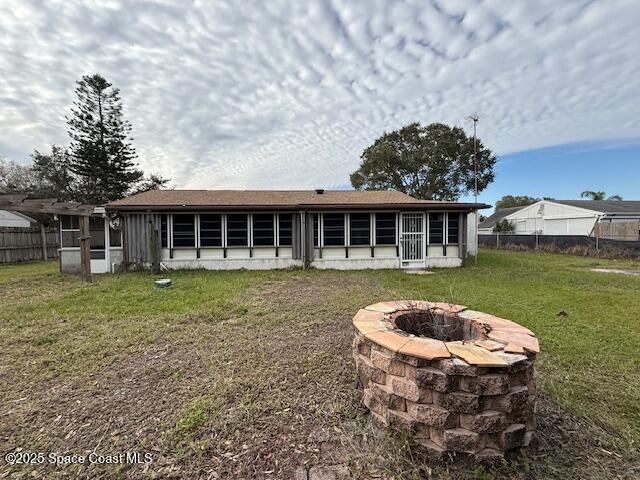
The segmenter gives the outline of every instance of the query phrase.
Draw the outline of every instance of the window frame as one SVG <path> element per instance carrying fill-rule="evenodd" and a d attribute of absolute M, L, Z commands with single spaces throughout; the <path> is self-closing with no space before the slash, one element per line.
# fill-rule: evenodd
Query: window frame
<path fill-rule="evenodd" d="M 110 223 L 108 226 L 109 240 L 109 249 L 122 249 L 123 247 L 123 237 L 122 232 L 123 232 L 122 228 L 116 230 L 116 229 L 111 228 L 111 227 Z M 118 237 L 119 245 L 113 245 L 113 239 Z"/>
<path fill-rule="evenodd" d="M 61 215 L 59 218 L 60 240 L 60 249 L 80 249 L 80 242 L 79 238 L 80 234 L 80 219 L 78 216 L 70 215 Z M 63 232 L 77 232 L 77 241 L 78 245 L 65 246 L 63 240 Z M 71 219 L 71 224 L 72 228 L 63 228 L 63 218 L 70 217 Z M 77 228 L 73 228 L 74 226 L 74 218 L 77 223 Z"/>
<path fill-rule="evenodd" d="M 360 211 L 355 212 L 349 212 L 348 215 L 349 220 L 348 223 L 349 232 L 348 241 L 348 246 L 353 247 L 368 247 L 373 246 L 371 238 L 372 226 L 371 212 L 369 211 L 364 212 Z M 367 223 L 367 238 L 366 243 L 354 243 L 353 240 L 354 236 L 353 217 L 355 215 L 361 215 L 362 217 L 366 217 Z M 357 227 L 358 232 L 366 230 L 362 227 Z M 356 236 L 356 238 L 360 238 L 360 236 Z M 364 234 L 362 237 L 364 238 Z"/>
<path fill-rule="evenodd" d="M 428 210 L 427 215 L 427 239 L 426 246 L 439 246 L 446 245 L 445 241 L 446 239 L 445 232 L 446 234 L 446 212 L 438 211 L 440 212 L 433 211 L 429 212 Z M 433 243 L 431 240 L 432 229 L 431 222 L 431 215 L 442 215 L 442 225 L 440 235 L 442 240 L 438 243 Z"/>
<path fill-rule="evenodd" d="M 446 224 L 445 228 L 446 234 L 446 244 L 454 246 L 459 245 L 461 223 L 460 219 L 461 215 L 459 212 L 447 212 L 446 217 Z M 457 224 L 456 227 L 456 233 L 454 241 L 451 241 L 450 228 L 450 218 L 453 216 L 455 219 Z"/>
<path fill-rule="evenodd" d="M 198 242 L 196 248 L 205 249 L 220 249 L 225 247 L 225 214 L 216 212 L 203 212 L 198 214 L 198 224 L 197 226 L 198 230 L 197 234 Z M 220 245 L 203 245 L 202 242 L 202 226 L 203 216 L 220 216 Z M 205 231 L 215 231 L 215 229 L 205 229 Z"/>
<path fill-rule="evenodd" d="M 293 248 L 293 234 L 294 212 L 279 212 L 276 214 L 276 246 L 279 247 L 289 248 Z M 282 244 L 281 237 L 281 217 L 284 216 L 290 218 L 289 232 L 288 236 L 290 240 L 290 244 Z"/>
<path fill-rule="evenodd" d="M 60 250 L 69 249 L 80 249 L 80 217 L 73 215 L 60 215 L 59 222 L 60 220 Z M 77 239 L 78 245 L 76 246 L 73 245 L 67 246 L 64 245 L 63 236 L 63 232 L 78 232 Z M 71 219 L 71 228 L 64 228 L 63 223 L 63 219 L 67 217 Z M 74 217 L 76 220 L 79 228 L 74 228 Z"/>
<path fill-rule="evenodd" d="M 276 247 L 277 245 L 276 230 L 277 232 L 276 217 L 276 213 L 251 213 L 251 246 L 253 248 L 263 248 Z M 271 244 L 256 244 L 255 240 L 256 238 L 256 216 L 271 217 Z M 261 238 L 260 236 L 257 238 Z"/>
<path fill-rule="evenodd" d="M 160 243 L 161 249 L 171 248 L 170 236 L 170 232 L 171 214 L 160 214 Z"/>
<path fill-rule="evenodd" d="M 252 240 L 251 236 L 252 228 L 251 222 L 252 214 L 248 213 L 229 213 L 225 215 L 225 242 L 224 244 L 225 248 L 251 248 Z M 246 244 L 237 244 L 233 245 L 229 243 L 229 217 L 233 216 L 244 216 L 246 221 Z"/>
<path fill-rule="evenodd" d="M 322 212 L 322 225 L 321 229 L 322 233 L 322 239 L 319 240 L 321 247 L 344 247 L 348 246 L 348 239 L 347 235 L 349 230 L 348 225 L 348 216 L 346 212 Z M 337 220 L 337 218 L 342 217 L 342 243 L 338 244 L 327 244 L 327 238 L 326 234 L 327 226 L 327 215 L 331 216 L 335 216 Z M 328 227 L 332 229 L 335 227 Z"/>
<path fill-rule="evenodd" d="M 322 213 L 318 212 L 316 213 L 312 213 L 313 237 L 313 247 L 318 249 L 322 248 Z"/>
<path fill-rule="evenodd" d="M 374 212 L 374 229 L 373 233 L 374 243 L 377 246 L 398 246 L 398 216 L 397 212 Z M 393 243 L 380 243 L 378 240 L 378 215 L 386 215 L 393 216 Z M 392 227 L 382 227 L 390 230 Z"/>
<path fill-rule="evenodd" d="M 198 234 L 199 228 L 199 215 L 195 213 L 180 213 L 176 214 L 171 214 L 171 229 L 170 236 L 171 242 L 170 244 L 172 249 L 197 249 L 199 244 Z M 193 245 L 175 245 L 176 225 L 176 218 L 181 216 L 191 216 L 193 221 Z M 181 234 L 185 232 L 179 232 Z"/>

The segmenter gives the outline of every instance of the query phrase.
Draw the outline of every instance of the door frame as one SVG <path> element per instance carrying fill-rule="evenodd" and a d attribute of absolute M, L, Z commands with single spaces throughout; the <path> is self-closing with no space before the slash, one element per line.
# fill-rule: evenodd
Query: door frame
<path fill-rule="evenodd" d="M 400 226 L 399 230 L 400 260 L 400 268 L 410 269 L 413 268 L 426 268 L 426 256 L 427 252 L 426 248 L 427 222 L 427 217 L 424 212 L 400 212 L 399 220 Z M 419 235 L 421 239 L 421 258 L 413 260 L 404 260 L 404 245 L 403 238 L 406 233 Z M 404 228 L 405 224 L 404 219 L 405 216 L 413 216 L 421 219 L 421 232 L 405 232 Z"/>
<path fill-rule="evenodd" d="M 103 215 L 102 214 L 104 233 L 104 240 L 105 246 L 103 259 L 90 259 L 91 267 L 91 272 L 96 274 L 105 273 L 111 273 L 110 245 L 110 237 L 109 218 Z"/>

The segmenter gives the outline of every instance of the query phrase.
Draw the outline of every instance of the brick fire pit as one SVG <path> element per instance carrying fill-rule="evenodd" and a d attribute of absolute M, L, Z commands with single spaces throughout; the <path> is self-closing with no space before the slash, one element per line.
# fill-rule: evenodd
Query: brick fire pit
<path fill-rule="evenodd" d="M 409 431 L 417 448 L 432 458 L 445 460 L 454 457 L 470 458 L 477 462 L 490 462 L 498 460 L 514 449 L 533 446 L 535 438 L 535 396 L 534 361 L 539 349 L 537 338 L 530 330 L 513 322 L 492 315 L 470 310 L 463 306 L 422 301 L 393 301 L 374 304 L 360 310 L 352 320 L 357 331 L 353 344 L 353 353 L 359 378 L 363 388 L 363 400 L 377 424 Z"/>

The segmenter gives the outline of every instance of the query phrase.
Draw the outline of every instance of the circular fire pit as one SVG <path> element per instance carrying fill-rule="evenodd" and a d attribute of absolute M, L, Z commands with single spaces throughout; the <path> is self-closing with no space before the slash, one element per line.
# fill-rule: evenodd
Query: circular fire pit
<path fill-rule="evenodd" d="M 533 446 L 535 438 L 535 394 L 534 361 L 539 349 L 537 338 L 530 330 L 513 322 L 485 313 L 469 310 L 464 306 L 422 301 L 393 301 L 374 304 L 360 310 L 352 320 L 357 331 L 353 344 L 353 353 L 359 378 L 363 388 L 363 401 L 378 424 L 410 432 L 416 447 L 433 458 L 440 459 L 456 456 L 470 457 L 476 462 L 490 462 L 498 460 L 514 449 Z"/>

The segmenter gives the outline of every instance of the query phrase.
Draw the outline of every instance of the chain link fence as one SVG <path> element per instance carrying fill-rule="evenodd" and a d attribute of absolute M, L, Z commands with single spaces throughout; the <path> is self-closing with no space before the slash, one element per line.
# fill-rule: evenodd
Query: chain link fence
<path fill-rule="evenodd" d="M 477 237 L 481 247 L 520 251 L 541 251 L 547 253 L 563 253 L 584 256 L 592 256 L 612 258 L 640 258 L 640 240 L 627 240 L 623 238 L 604 238 L 588 236 L 574 235 L 513 234 L 509 233 L 496 233 L 494 234 L 482 234 Z"/>

